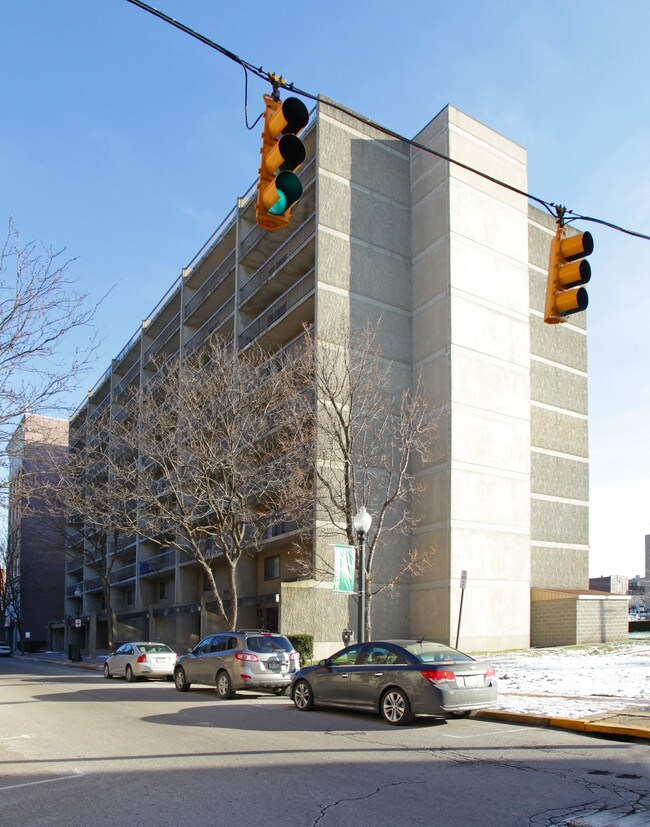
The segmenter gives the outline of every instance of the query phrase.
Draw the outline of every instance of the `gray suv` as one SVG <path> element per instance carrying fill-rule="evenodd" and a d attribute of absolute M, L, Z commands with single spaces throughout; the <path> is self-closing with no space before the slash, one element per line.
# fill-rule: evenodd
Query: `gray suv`
<path fill-rule="evenodd" d="M 181 692 L 188 691 L 193 682 L 215 686 L 220 699 L 231 699 L 238 690 L 246 689 L 272 691 L 279 695 L 284 693 L 300 666 L 299 656 L 287 638 L 282 635 L 262 630 L 244 630 L 215 633 L 206 637 L 185 655 L 178 657 L 174 669 L 174 678 L 176 689 Z"/>

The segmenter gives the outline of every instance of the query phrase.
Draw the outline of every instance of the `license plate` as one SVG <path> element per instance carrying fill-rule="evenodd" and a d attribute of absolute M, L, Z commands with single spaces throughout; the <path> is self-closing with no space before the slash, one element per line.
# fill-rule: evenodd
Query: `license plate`
<path fill-rule="evenodd" d="M 166 659 L 162 657 L 159 657 L 155 659 L 157 663 L 165 663 L 166 661 Z"/>
<path fill-rule="evenodd" d="M 272 671 L 279 671 L 280 669 L 280 663 L 276 661 L 271 661 L 267 662 L 267 668 Z"/>
<path fill-rule="evenodd" d="M 482 686 L 484 682 L 484 679 L 482 675 L 470 675 L 464 677 L 465 686 Z"/>

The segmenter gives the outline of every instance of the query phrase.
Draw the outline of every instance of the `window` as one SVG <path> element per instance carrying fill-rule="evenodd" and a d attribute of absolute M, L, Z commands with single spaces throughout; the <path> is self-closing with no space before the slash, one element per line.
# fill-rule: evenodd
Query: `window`
<path fill-rule="evenodd" d="M 370 665 L 379 664 L 403 664 L 407 662 L 394 651 L 386 647 L 376 645 L 372 645 L 367 650 L 361 661 Z"/>
<path fill-rule="evenodd" d="M 275 555 L 264 558 L 264 580 L 280 579 L 280 555 Z"/>
<path fill-rule="evenodd" d="M 347 666 L 356 664 L 357 657 L 363 648 L 364 644 L 357 644 L 333 656 L 328 663 L 333 666 Z"/>
<path fill-rule="evenodd" d="M 169 581 L 161 581 L 159 585 L 159 600 L 165 600 L 169 598 Z"/>
<path fill-rule="evenodd" d="M 135 588 L 128 588 L 126 592 L 126 602 L 127 606 L 132 606 L 135 602 Z"/>

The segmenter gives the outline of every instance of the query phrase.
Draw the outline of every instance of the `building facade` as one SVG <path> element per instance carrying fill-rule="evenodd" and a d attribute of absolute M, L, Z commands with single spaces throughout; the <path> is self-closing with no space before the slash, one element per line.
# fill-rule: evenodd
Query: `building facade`
<path fill-rule="evenodd" d="M 299 171 L 304 190 L 289 227 L 269 234 L 255 223 L 255 192 L 247 192 L 115 359 L 70 421 L 70 444 L 84 444 L 90 423 L 105 410 L 120 418 L 125 389 L 150 377 L 154 355 L 192 352 L 214 332 L 229 337 L 239 351 L 255 340 L 270 350 L 290 346 L 310 323 L 319 342 L 334 342 L 341 321 L 379 326 L 383 357 L 391 367 L 396 387 L 408 387 L 420 374 L 439 421 L 434 460 L 415 469 L 425 492 L 413 506 L 419 523 L 412 537 L 392 538 L 384 577 L 390 577 L 390 562 L 415 547 L 434 550 L 433 565 L 401 586 L 395 597 L 373 599 L 374 636 L 426 636 L 474 651 L 527 647 L 531 632 L 531 588 L 588 588 L 588 473 L 586 333 L 584 314 L 563 325 L 544 325 L 543 309 L 549 246 L 555 227 L 553 219 L 530 205 L 525 198 L 406 142 L 388 137 L 353 115 L 320 101 L 302 136 L 308 157 Z M 118 622 L 117 639 L 158 638 L 183 649 L 218 624 L 196 563 L 131 536 L 106 549 L 114 558 L 110 584 Z M 290 525 L 271 527 L 263 551 L 240 567 L 240 623 L 314 635 L 316 657 L 340 647 L 344 630 L 355 626 L 355 599 L 332 592 L 332 582 L 297 579 L 289 564 L 293 535 Z M 455 109 L 447 106 L 416 137 L 416 142 L 526 191 L 526 150 Z M 103 646 L 101 583 L 73 559 L 67 570 L 66 614 L 81 617 L 84 646 L 93 651 Z M 462 571 L 467 572 L 462 628 L 458 627 Z M 314 528 L 314 545 L 324 555 L 331 541 Z"/>
<path fill-rule="evenodd" d="M 51 516 L 40 501 L 32 483 L 34 476 L 56 474 L 56 461 L 68 447 L 68 422 L 62 419 L 26 414 L 11 437 L 7 448 L 10 466 L 7 549 L 7 570 L 5 574 L 5 592 L 7 599 L 5 622 L 6 639 L 22 651 L 37 651 L 50 645 L 48 624 L 62 617 L 65 562 L 65 520 L 61 517 Z"/>

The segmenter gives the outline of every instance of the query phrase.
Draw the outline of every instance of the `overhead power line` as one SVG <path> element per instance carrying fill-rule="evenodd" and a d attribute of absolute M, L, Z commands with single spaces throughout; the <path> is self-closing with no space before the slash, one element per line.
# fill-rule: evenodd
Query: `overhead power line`
<path fill-rule="evenodd" d="M 275 91 L 280 87 L 318 103 L 322 103 L 388 136 L 407 144 L 478 176 L 510 191 L 523 196 L 541 205 L 555 218 L 566 223 L 579 220 L 593 222 L 641 239 L 650 240 L 650 235 L 627 229 L 606 220 L 580 214 L 536 196 L 460 161 L 422 144 L 357 113 L 338 103 L 298 88 L 294 84 L 243 59 L 231 51 L 141 0 L 125 0 L 130 3 L 153 15 L 206 45 L 244 68 L 246 79 L 246 127 L 251 130 L 260 118 L 251 126 L 248 125 L 247 103 L 248 85 L 248 72 L 267 82 L 271 83 Z"/>

